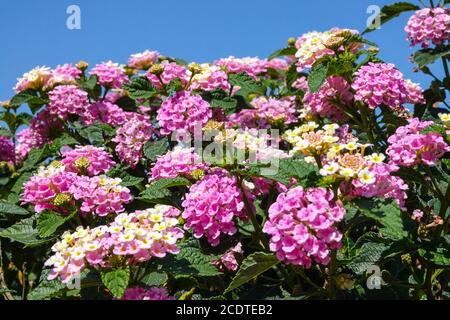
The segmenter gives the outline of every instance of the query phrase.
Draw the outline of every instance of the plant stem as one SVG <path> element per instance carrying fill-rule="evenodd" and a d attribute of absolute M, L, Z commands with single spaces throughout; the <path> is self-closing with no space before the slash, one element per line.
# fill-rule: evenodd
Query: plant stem
<path fill-rule="evenodd" d="M 269 250 L 269 245 L 268 241 L 264 235 L 262 231 L 262 229 L 257 220 L 256 216 L 253 211 L 250 204 L 245 191 L 242 185 L 242 178 L 238 176 L 238 181 L 239 187 L 241 191 L 247 215 L 251 221 L 254 228 L 257 236 L 266 250 Z"/>
<path fill-rule="evenodd" d="M 337 250 L 332 250 L 331 253 L 330 263 L 328 269 L 327 283 L 326 288 L 328 293 L 328 297 L 330 300 L 334 300 L 336 295 L 334 283 L 334 277 L 336 270 L 336 262 Z"/>
<path fill-rule="evenodd" d="M 432 267 L 428 267 L 430 268 L 427 268 L 425 278 L 425 283 L 427 299 L 430 300 L 434 300 L 434 297 L 432 289 L 432 278 L 434 271 Z"/>

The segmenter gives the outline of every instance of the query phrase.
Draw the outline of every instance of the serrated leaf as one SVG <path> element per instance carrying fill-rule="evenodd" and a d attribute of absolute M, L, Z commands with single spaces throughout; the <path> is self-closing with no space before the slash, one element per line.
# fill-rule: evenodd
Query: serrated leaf
<path fill-rule="evenodd" d="M 286 159 L 281 159 L 278 164 L 278 167 L 271 168 L 259 167 L 255 167 L 251 168 L 250 173 L 268 178 L 269 179 L 277 181 L 287 185 L 290 183 L 292 178 L 295 178 L 299 184 L 305 187 L 309 187 L 313 183 L 318 181 L 320 177 L 318 174 L 318 170 L 316 166 L 307 163 L 303 160 L 298 160 L 290 158 Z"/>
<path fill-rule="evenodd" d="M 436 124 L 434 124 L 427 127 L 420 131 L 421 134 L 433 133 L 437 133 L 441 135 L 445 135 L 446 134 L 446 130 L 443 126 Z"/>
<path fill-rule="evenodd" d="M 35 92 L 31 90 L 26 90 L 17 94 L 13 97 L 11 98 L 10 103 L 9 101 L 10 106 L 17 107 L 23 104 L 27 103 L 29 104 L 42 105 L 46 103 L 46 100 L 43 99 L 37 96 Z"/>
<path fill-rule="evenodd" d="M 46 210 L 39 214 L 37 219 L 36 226 L 40 237 L 46 238 L 52 235 L 62 225 L 68 220 L 68 217 L 63 216 L 55 212 L 48 210 Z"/>
<path fill-rule="evenodd" d="M 398 240 L 403 238 L 406 236 L 399 206 L 394 200 L 371 199 L 361 198 L 353 201 L 357 208 L 360 209 L 362 214 L 379 222 L 383 226 L 380 230 L 381 234 L 389 238 Z"/>
<path fill-rule="evenodd" d="M 420 9 L 421 8 L 416 5 L 412 4 L 408 2 L 398 2 L 393 4 L 384 6 L 381 10 L 380 17 L 380 26 L 400 15 L 401 13 L 411 11 L 415 11 Z M 375 29 L 367 28 L 362 34 L 368 33 L 373 31 L 377 29 Z M 375 22 L 375 20 L 371 22 L 372 26 Z"/>
<path fill-rule="evenodd" d="M 5 229 L 0 232 L 0 237 L 4 237 L 27 245 L 31 245 L 36 244 L 42 242 L 42 239 L 39 238 L 39 235 L 37 230 L 34 226 L 35 221 L 34 217 L 32 217 L 21 220 L 15 224 Z"/>
<path fill-rule="evenodd" d="M 27 211 L 27 210 L 21 207 L 2 200 L 0 200 L 0 213 L 4 214 L 19 215 L 27 215 L 31 213 Z"/>
<path fill-rule="evenodd" d="M 225 293 L 233 290 L 237 288 L 260 275 L 270 269 L 274 266 L 280 262 L 273 254 L 258 252 L 250 255 L 244 259 L 236 275 L 233 279 L 230 284 L 225 291 Z"/>
<path fill-rule="evenodd" d="M 311 73 L 309 77 L 308 78 L 308 83 L 309 91 L 313 93 L 318 92 L 322 85 L 325 81 L 327 77 L 329 65 L 327 64 L 321 64 L 311 69 Z"/>
<path fill-rule="evenodd" d="M 168 279 L 167 273 L 163 272 L 155 271 L 157 272 L 153 272 L 147 275 L 141 279 L 141 282 L 147 286 L 162 286 Z"/>
<path fill-rule="evenodd" d="M 150 98 L 156 94 L 157 93 L 156 89 L 155 89 L 147 78 L 142 76 L 134 79 L 129 83 L 128 84 L 124 84 L 123 88 L 128 91 L 129 97 L 133 98 L 134 99 L 146 99 Z"/>
<path fill-rule="evenodd" d="M 158 180 L 150 184 L 141 194 L 141 199 L 148 200 L 154 200 L 161 199 L 167 197 L 171 195 L 169 188 L 177 186 L 186 186 L 190 184 L 190 182 L 188 179 L 181 177 L 175 178 L 166 178 Z"/>
<path fill-rule="evenodd" d="M 68 287 L 58 279 L 51 280 L 47 280 L 47 278 L 50 273 L 50 269 L 43 269 L 40 279 L 39 284 L 28 293 L 27 298 L 29 300 L 40 300 L 49 299 L 53 297 L 58 296 L 61 292 Z"/>
<path fill-rule="evenodd" d="M 33 149 L 29 152 L 25 161 L 24 161 L 20 170 L 21 172 L 26 171 L 32 169 L 34 169 L 36 164 L 37 164 L 46 158 L 49 154 L 50 149 L 48 145 L 46 145 L 40 148 Z"/>
<path fill-rule="evenodd" d="M 214 276 L 222 274 L 210 262 L 218 257 L 216 256 L 205 254 L 198 248 L 187 245 L 182 245 L 178 254 L 174 256 L 172 255 L 166 257 L 157 263 L 162 266 L 162 270 L 178 276 L 184 275 L 209 276 Z"/>
<path fill-rule="evenodd" d="M 32 173 L 30 172 L 23 172 L 20 177 L 17 179 L 12 188 L 11 191 L 18 194 L 22 191 L 23 185 L 23 184 L 29 180 L 32 175 Z"/>
<path fill-rule="evenodd" d="M 375 264 L 379 261 L 387 247 L 382 243 L 377 243 L 367 242 L 369 243 L 364 243 L 358 251 L 357 255 L 352 260 L 347 266 L 349 268 L 355 273 L 359 275 L 367 271 L 368 267 L 369 267 Z"/>
<path fill-rule="evenodd" d="M 130 272 L 128 268 L 122 269 L 115 269 L 108 271 L 104 271 L 101 275 L 102 282 L 105 286 L 112 294 L 115 298 L 121 298 L 123 295 L 128 285 L 130 276 Z"/>
<path fill-rule="evenodd" d="M 245 73 L 238 73 L 236 74 L 230 74 L 228 80 L 231 85 L 235 86 L 239 86 L 240 88 L 237 94 L 246 97 L 248 94 L 253 93 L 260 94 L 264 94 L 264 89 L 257 81 L 247 74 Z"/>
<path fill-rule="evenodd" d="M 147 141 L 144 146 L 144 154 L 146 158 L 152 161 L 156 161 L 157 157 L 166 153 L 169 147 L 168 137 L 165 137 L 157 141 Z"/>
<path fill-rule="evenodd" d="M 95 75 L 91 75 L 89 78 L 84 81 L 79 82 L 79 86 L 87 91 L 94 91 L 96 88 L 98 81 L 98 77 Z"/>
<path fill-rule="evenodd" d="M 425 67 L 430 64 L 434 63 L 435 61 L 448 54 L 448 48 L 444 51 L 436 51 L 436 49 L 423 49 L 418 51 L 414 53 L 413 58 L 414 63 L 418 66 L 419 70 Z"/>
<path fill-rule="evenodd" d="M 281 49 L 274 52 L 268 57 L 268 60 L 271 60 L 277 57 L 284 56 L 291 56 L 296 54 L 297 50 L 295 47 L 288 47 Z"/>

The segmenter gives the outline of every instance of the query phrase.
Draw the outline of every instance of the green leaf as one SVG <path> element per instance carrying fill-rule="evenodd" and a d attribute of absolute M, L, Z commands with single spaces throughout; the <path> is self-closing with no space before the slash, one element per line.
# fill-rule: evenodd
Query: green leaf
<path fill-rule="evenodd" d="M 46 210 L 38 215 L 36 226 L 40 237 L 46 238 L 50 236 L 55 233 L 57 229 L 67 221 L 71 216 L 66 217 L 59 214 L 50 210 Z"/>
<path fill-rule="evenodd" d="M 141 282 L 147 286 L 162 286 L 168 279 L 167 273 L 163 272 L 156 271 L 149 274 L 142 278 Z"/>
<path fill-rule="evenodd" d="M 100 126 L 96 125 L 90 125 L 92 126 L 79 127 L 75 128 L 80 136 L 89 141 L 89 143 L 96 146 L 100 146 L 104 145 L 104 143 L 103 132 Z"/>
<path fill-rule="evenodd" d="M 47 101 L 37 96 L 35 92 L 32 90 L 26 90 L 17 94 L 11 99 L 9 104 L 13 107 L 17 107 L 25 103 L 38 105 L 41 106 L 47 102 Z"/>
<path fill-rule="evenodd" d="M 142 200 L 156 200 L 160 199 L 165 198 L 171 195 L 169 188 L 179 186 L 187 186 L 191 183 L 188 179 L 181 177 L 175 178 L 166 178 L 158 180 L 154 182 L 140 194 Z"/>
<path fill-rule="evenodd" d="M 23 184 L 27 182 L 33 174 L 31 173 L 33 172 L 23 172 L 20 176 L 16 181 L 11 189 L 11 191 L 18 194 L 22 191 L 23 185 Z"/>
<path fill-rule="evenodd" d="M 146 77 L 142 76 L 134 79 L 129 83 L 128 84 L 124 84 L 123 88 L 128 91 L 130 97 L 134 99 L 147 99 L 152 97 L 157 94 L 157 92 L 150 82 Z"/>
<path fill-rule="evenodd" d="M 115 269 L 108 271 L 102 272 L 101 277 L 103 283 L 106 287 L 112 294 L 115 298 L 121 298 L 123 295 L 128 285 L 130 276 L 130 272 L 128 268 L 122 269 Z"/>
<path fill-rule="evenodd" d="M 421 69 L 430 64 L 434 63 L 435 61 L 448 54 L 448 48 L 444 51 L 438 51 L 435 49 L 428 49 L 430 48 L 420 50 L 414 53 L 413 58 L 414 63 Z"/>
<path fill-rule="evenodd" d="M 30 170 L 30 169 L 34 170 L 36 165 L 47 157 L 49 156 L 50 149 L 48 145 L 46 145 L 40 148 L 34 149 L 33 149 L 29 152 L 25 161 L 23 162 L 22 167 L 20 170 L 21 172 Z"/>
<path fill-rule="evenodd" d="M 210 103 L 211 108 L 219 108 L 224 110 L 225 114 L 229 115 L 230 113 L 234 113 L 237 107 L 238 103 L 238 101 L 232 97 L 225 97 L 221 100 L 217 99 L 212 99 Z"/>
<path fill-rule="evenodd" d="M 284 56 L 291 56 L 296 54 L 297 50 L 295 47 L 287 47 L 276 51 L 269 56 L 267 60 L 271 60 L 277 57 Z"/>
<path fill-rule="evenodd" d="M 66 146 L 76 145 L 80 143 L 74 138 L 66 133 L 63 134 L 63 135 L 54 140 L 50 146 L 50 148 L 53 153 L 58 152 L 60 151 L 61 147 Z"/>
<path fill-rule="evenodd" d="M 58 279 L 51 280 L 47 280 L 47 278 L 50 273 L 50 269 L 44 269 L 41 274 L 39 284 L 28 293 L 27 298 L 29 300 L 43 300 L 58 296 L 64 290 L 68 287 Z"/>
<path fill-rule="evenodd" d="M 0 200 L 0 213 L 6 214 L 19 215 L 26 215 L 30 214 L 27 210 L 21 207 L 2 200 Z"/>
<path fill-rule="evenodd" d="M 188 244 L 180 246 L 180 252 L 176 255 L 171 255 L 166 257 L 158 262 L 161 266 L 163 270 L 178 276 L 183 275 L 210 276 L 214 276 L 222 274 L 210 262 L 218 257 L 216 256 L 204 254 L 199 248 L 193 247 Z"/>
<path fill-rule="evenodd" d="M 10 227 L 5 229 L 0 232 L 0 237 L 4 237 L 27 245 L 34 245 L 43 242 L 39 237 L 38 230 L 34 228 L 35 222 L 35 217 L 31 217 L 22 220 Z"/>
<path fill-rule="evenodd" d="M 390 199 L 391 200 L 373 199 L 362 198 L 354 200 L 354 203 L 358 209 L 360 209 L 362 214 L 379 222 L 384 227 L 380 229 L 382 235 L 392 239 L 398 240 L 403 238 L 406 236 L 399 206 L 394 200 Z"/>
<path fill-rule="evenodd" d="M 368 267 L 373 265 L 379 261 L 387 247 L 382 243 L 376 243 L 368 242 L 364 243 L 358 251 L 356 255 L 352 260 L 347 266 L 349 268 L 355 273 L 359 275 L 367 271 Z"/>
<path fill-rule="evenodd" d="M 398 2 L 393 4 L 384 6 L 381 10 L 380 17 L 380 26 L 400 15 L 401 13 L 411 11 L 415 11 L 420 9 L 421 8 L 416 5 L 412 4 L 408 2 Z M 375 29 L 367 28 L 362 34 L 368 33 L 373 31 L 377 29 Z M 375 22 L 375 19 L 371 22 L 372 26 Z"/>
<path fill-rule="evenodd" d="M 446 135 L 446 129 L 442 126 L 437 124 L 433 124 L 420 131 L 421 134 L 433 133 L 437 133 L 444 136 Z"/>
<path fill-rule="evenodd" d="M 240 87 L 240 90 L 235 94 L 241 95 L 245 97 L 249 94 L 252 93 L 261 94 L 265 94 L 264 89 L 257 81 L 247 74 L 245 73 L 238 73 L 236 74 L 230 74 L 228 80 L 231 85 Z"/>
<path fill-rule="evenodd" d="M 310 76 L 308 77 L 308 81 L 309 91 L 313 93 L 318 92 L 320 88 L 325 81 L 327 77 L 329 65 L 327 64 L 320 64 L 317 66 L 312 68 Z"/>
<path fill-rule="evenodd" d="M 98 77 L 95 75 L 91 75 L 87 80 L 83 81 L 80 82 L 79 85 L 81 88 L 86 90 L 87 91 L 93 91 L 95 90 L 98 83 Z"/>
<path fill-rule="evenodd" d="M 308 163 L 303 160 L 289 158 L 280 160 L 278 166 L 273 168 L 257 166 L 250 169 L 249 173 L 267 178 L 273 180 L 280 182 L 286 185 L 290 184 L 292 178 L 295 178 L 299 184 L 305 187 L 308 187 L 319 180 L 320 178 L 317 167 L 313 165 Z"/>
<path fill-rule="evenodd" d="M 143 181 L 145 179 L 142 177 L 138 177 L 131 175 L 126 172 L 123 172 L 117 177 L 123 180 L 122 181 L 120 184 L 120 185 L 128 187 L 137 185 Z"/>
<path fill-rule="evenodd" d="M 250 255 L 244 259 L 241 265 L 239 270 L 225 291 L 226 293 L 237 288 L 255 278 L 270 269 L 274 266 L 280 262 L 273 254 L 258 252 Z"/>
<path fill-rule="evenodd" d="M 144 146 L 144 154 L 149 161 L 154 161 L 158 158 L 157 157 L 166 153 L 169 147 L 168 137 L 165 137 L 157 141 L 147 141 Z"/>

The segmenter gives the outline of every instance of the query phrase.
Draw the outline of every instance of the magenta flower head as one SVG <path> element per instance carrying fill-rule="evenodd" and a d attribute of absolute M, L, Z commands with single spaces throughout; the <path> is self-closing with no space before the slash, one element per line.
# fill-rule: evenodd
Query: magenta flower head
<path fill-rule="evenodd" d="M 0 135 L 0 162 L 3 161 L 15 163 L 15 148 L 13 143 L 11 139 L 8 137 Z"/>
<path fill-rule="evenodd" d="M 183 176 L 191 179 L 193 171 L 198 170 L 205 171 L 209 166 L 201 161 L 201 157 L 195 152 L 194 148 L 187 148 L 175 147 L 174 150 L 168 152 L 164 155 L 159 157 L 150 172 L 150 180 L 155 180 L 163 178 L 174 178 L 179 176 Z"/>
<path fill-rule="evenodd" d="M 209 104 L 198 95 L 194 95 L 187 91 L 182 91 L 177 93 L 172 97 L 167 98 L 162 104 L 157 113 L 157 119 L 161 128 L 161 133 L 165 135 L 171 134 L 171 133 L 176 131 L 180 133 L 186 132 L 193 133 L 196 125 L 200 125 L 201 128 L 212 118 L 212 112 Z"/>
<path fill-rule="evenodd" d="M 330 258 L 330 250 L 340 248 L 341 244 L 342 235 L 336 227 L 335 224 L 343 219 L 345 214 L 345 209 L 338 203 L 334 200 L 334 196 L 332 191 L 322 188 L 314 188 L 306 190 L 299 186 L 279 195 L 276 201 L 269 209 L 269 219 L 263 227 L 263 231 L 271 236 L 270 241 L 270 250 L 276 253 L 277 258 L 285 263 L 297 265 L 309 268 L 314 260 L 318 264 L 328 265 Z"/>
<path fill-rule="evenodd" d="M 194 237 L 199 238 L 206 236 L 209 243 L 213 246 L 217 246 L 220 242 L 220 235 L 223 233 L 230 235 L 236 234 L 237 230 L 234 220 L 236 218 L 246 221 L 247 218 L 242 195 L 236 179 L 225 170 L 217 168 L 190 187 L 189 192 L 182 203 L 184 210 L 181 216 L 186 220 L 185 229 L 192 229 Z"/>
<path fill-rule="evenodd" d="M 89 106 L 88 94 L 74 85 L 61 85 L 49 92 L 49 99 L 50 101 L 48 107 L 49 112 L 55 115 L 64 120 L 68 118 L 66 117 L 70 114 L 81 116 L 86 112 Z"/>
<path fill-rule="evenodd" d="M 122 87 L 123 84 L 129 81 L 129 80 L 123 68 L 119 64 L 109 61 L 104 63 L 98 64 L 91 70 L 90 75 L 96 75 L 100 84 L 101 85 L 107 88 L 114 88 L 118 89 Z"/>
<path fill-rule="evenodd" d="M 121 127 L 117 129 L 116 136 L 111 140 L 117 143 L 116 148 L 116 152 L 120 160 L 134 168 L 142 157 L 143 153 L 143 149 L 145 142 L 151 139 L 154 129 L 147 117 L 141 114 L 133 113 L 125 123 Z"/>
<path fill-rule="evenodd" d="M 400 127 L 396 130 L 395 134 L 388 138 L 389 147 L 386 152 L 390 159 L 390 163 L 399 166 L 410 167 L 421 163 L 428 166 L 434 166 L 437 162 L 446 152 L 450 151 L 450 148 L 441 135 L 435 132 L 431 132 L 424 134 L 419 132 L 434 123 L 431 121 L 421 121 L 416 118 L 409 120 L 409 124 L 405 126 Z"/>
<path fill-rule="evenodd" d="M 403 80 L 403 75 L 393 64 L 379 63 L 371 63 L 362 67 L 356 72 L 354 81 L 352 87 L 355 91 L 355 100 L 367 103 L 370 108 L 374 109 L 381 105 L 385 105 L 390 108 L 396 110 L 406 103 L 424 103 L 423 95 L 420 86 L 408 80 Z"/>
<path fill-rule="evenodd" d="M 95 147 L 90 145 L 85 146 L 77 146 L 76 149 L 71 150 L 67 150 L 62 153 L 63 157 L 62 162 L 65 165 L 66 171 L 84 174 L 91 176 L 97 175 L 105 173 L 111 169 L 115 164 L 110 155 L 102 148 Z"/>
<path fill-rule="evenodd" d="M 450 9 L 439 7 L 434 8 L 426 8 L 416 11 L 414 15 L 410 17 L 410 18 L 404 30 L 408 33 L 408 39 L 412 47 L 416 45 L 420 45 L 424 48 L 428 48 L 432 44 L 437 46 L 442 44 L 446 44 L 450 39 Z"/>
<path fill-rule="evenodd" d="M 128 66 L 139 70 L 146 70 L 152 65 L 157 62 L 158 59 L 160 55 L 158 51 L 153 51 L 145 50 L 144 52 L 131 55 L 128 61 Z"/>

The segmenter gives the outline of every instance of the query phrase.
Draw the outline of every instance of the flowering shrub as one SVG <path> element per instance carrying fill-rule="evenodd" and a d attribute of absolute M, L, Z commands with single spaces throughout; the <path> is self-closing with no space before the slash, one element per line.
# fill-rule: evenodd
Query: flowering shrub
<path fill-rule="evenodd" d="M 288 40 L 288 45 L 265 59 L 254 57 L 228 57 L 208 63 L 186 63 L 151 50 L 132 54 L 125 65 L 109 61 L 90 67 L 87 62 L 35 68 L 19 78 L 12 99 L 3 103 L 0 115 L 0 294 L 6 299 L 109 299 L 120 300 L 237 299 L 260 297 L 271 299 L 367 299 L 375 297 L 372 289 L 378 286 L 376 297 L 411 299 L 441 299 L 450 297 L 450 229 L 450 126 L 448 49 L 450 12 L 443 4 L 426 8 L 402 2 L 383 9 L 383 23 L 405 11 L 414 11 L 406 27 L 405 41 L 422 46 L 410 57 L 417 70 L 434 77 L 428 90 L 406 78 L 396 66 L 381 59 L 374 44 L 357 31 L 339 28 L 310 32 Z M 445 79 L 433 74 L 428 65 L 442 63 Z M 371 274 L 378 267 L 383 281 Z"/>

